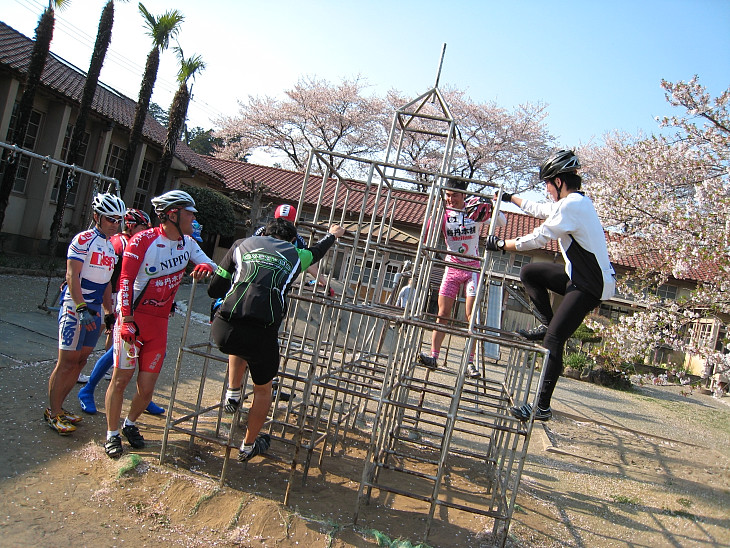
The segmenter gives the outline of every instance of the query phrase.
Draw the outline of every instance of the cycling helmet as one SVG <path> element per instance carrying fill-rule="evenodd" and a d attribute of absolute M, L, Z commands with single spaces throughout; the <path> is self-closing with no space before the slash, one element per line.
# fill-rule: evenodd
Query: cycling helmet
<path fill-rule="evenodd" d="M 274 216 L 276 218 L 282 218 L 289 221 L 293 223 L 296 219 L 297 211 L 295 207 L 287 204 L 281 204 L 276 208 Z"/>
<path fill-rule="evenodd" d="M 185 209 L 194 213 L 197 213 L 194 200 L 187 192 L 180 190 L 173 190 L 152 199 L 151 201 L 156 213 L 161 214 L 173 209 Z"/>
<path fill-rule="evenodd" d="M 201 244 L 203 241 L 201 234 L 203 226 L 196 220 L 192 220 L 192 224 L 193 229 L 192 238 Z"/>
<path fill-rule="evenodd" d="M 151 227 L 151 220 L 148 214 L 141 210 L 132 208 L 128 208 L 124 216 L 124 222 L 126 227 L 134 227 L 138 225 L 144 225 L 147 227 Z"/>
<path fill-rule="evenodd" d="M 544 161 L 540 167 L 539 176 L 540 180 L 546 180 L 551 179 L 562 173 L 574 172 L 581 167 L 578 159 L 573 151 L 565 150 L 560 150 Z"/>
<path fill-rule="evenodd" d="M 92 205 L 93 211 L 101 215 L 113 216 L 122 218 L 125 215 L 126 207 L 122 199 L 115 195 L 108 193 L 97 193 L 93 200 Z"/>
<path fill-rule="evenodd" d="M 492 204 L 489 198 L 474 195 L 465 200 L 465 212 L 467 216 L 476 222 L 483 222 L 490 218 L 492 211 Z"/>

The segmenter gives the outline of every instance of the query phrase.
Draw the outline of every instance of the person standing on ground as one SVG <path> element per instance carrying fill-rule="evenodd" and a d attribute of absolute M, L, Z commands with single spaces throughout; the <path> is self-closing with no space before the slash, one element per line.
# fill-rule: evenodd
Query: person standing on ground
<path fill-rule="evenodd" d="M 466 320 L 470 322 L 479 281 L 479 272 L 458 268 L 462 265 L 476 268 L 480 267 L 479 240 L 482 223 L 490 219 L 492 212 L 492 201 L 485 201 L 477 196 L 471 196 L 467 204 L 464 193 L 467 189 L 467 182 L 452 178 L 445 183 L 445 209 L 442 230 L 448 252 L 470 256 L 474 258 L 465 258 L 450 254 L 445 259 L 451 266 L 446 266 L 439 291 L 437 324 L 445 324 L 450 321 L 452 310 L 462 286 L 464 286 L 466 295 Z M 431 354 L 419 353 L 418 360 L 425 366 L 434 369 L 438 367 L 438 360 L 445 333 L 435 328 L 432 334 Z M 467 374 L 471 377 L 480 377 L 479 369 L 474 364 L 472 351 L 467 367 Z M 500 211 L 497 222 L 498 226 L 504 226 L 507 220 Z"/>
<path fill-rule="evenodd" d="M 137 390 L 132 400 L 129 412 L 121 432 L 133 448 L 144 448 L 145 442 L 135 422 L 150 403 L 165 356 L 167 343 L 168 323 L 175 297 L 189 261 L 197 265 L 191 275 L 197 280 L 213 274 L 215 265 L 192 237 L 196 210 L 193 198 L 184 191 L 174 190 L 152 199 L 152 204 L 161 222 L 160 226 L 140 233 L 132 238 L 124 251 L 119 286 L 118 315 L 114 333 L 114 372 L 106 394 L 107 430 L 105 450 L 110 458 L 119 458 L 123 452 L 119 426 L 125 390 L 137 369 Z"/>
<path fill-rule="evenodd" d="M 545 184 L 551 203 L 537 203 L 504 192 L 502 200 L 513 203 L 529 214 L 546 221 L 529 234 L 515 239 L 503 240 L 491 235 L 485 247 L 493 251 L 524 251 L 541 248 L 551 240 L 557 240 L 566 265 L 543 262 L 531 263 L 521 267 L 520 278 L 534 306 L 534 313 L 541 324 L 532 330 L 519 330 L 518 333 L 529 340 L 541 340 L 549 353 L 542 389 L 538 397 L 534 419 L 549 420 L 552 416 L 550 404 L 556 382 L 563 370 L 563 355 L 565 343 L 580 325 L 588 313 L 599 305 L 602 300 L 610 299 L 615 291 L 615 274 L 608 255 L 605 235 L 592 201 L 580 191 L 582 179 L 576 172 L 581 166 L 573 151 L 560 150 L 544 161 L 540 168 L 539 177 Z M 528 420 L 532 413 L 531 403 L 510 408 L 511 415 L 521 420 Z M 552 310 L 549 291 L 565 296 L 556 311 Z"/>
<path fill-rule="evenodd" d="M 49 379 L 48 394 L 50 407 L 45 410 L 44 417 L 51 428 L 60 434 L 69 434 L 75 430 L 82 417 L 64 410 L 62 406 L 65 399 L 71 391 L 96 344 L 100 335 L 102 321 L 99 310 L 103 307 L 106 313 L 112 313 L 111 290 L 110 282 L 117 258 L 109 238 L 117 232 L 126 209 L 123 201 L 113 194 L 97 194 L 92 203 L 94 228 L 77 234 L 70 243 L 67 254 L 66 284 L 61 294 L 59 314 L 59 349 L 57 363 Z"/>
<path fill-rule="evenodd" d="M 281 204 L 275 209 L 274 218 L 282 218 L 289 221 L 294 224 L 297 216 L 297 211 L 294 206 L 287 204 Z M 312 265 L 305 271 L 311 275 L 320 287 L 326 287 L 326 280 L 320 277 L 317 265 Z M 299 249 L 307 249 L 307 243 L 302 236 L 297 233 L 294 245 Z M 253 236 L 264 236 L 265 226 L 261 226 L 254 232 Z M 328 296 L 333 297 L 335 294 L 334 289 L 330 287 Z"/>
<path fill-rule="evenodd" d="M 121 261 L 123 253 L 131 238 L 138 233 L 150 228 L 151 220 L 148 214 L 138 209 L 128 208 L 124 215 L 122 232 L 114 235 L 110 239 L 117 257 L 117 262 L 111 280 L 113 306 L 116 310 L 116 298 L 119 288 L 119 276 L 121 272 Z M 106 352 L 95 364 L 87 382 L 79 391 L 78 396 L 80 406 L 83 411 L 89 414 L 94 414 L 98 411 L 95 405 L 94 393 L 97 385 L 113 365 L 113 329 L 116 318 L 116 314 L 112 312 L 104 317 L 107 333 Z M 164 414 L 164 409 L 152 402 L 146 407 L 146 412 L 155 415 Z"/>
<path fill-rule="evenodd" d="M 337 225 L 332 225 L 327 235 L 310 249 L 298 249 L 294 244 L 297 234 L 295 224 L 283 218 L 277 218 L 266 224 L 264 236 L 256 236 L 236 241 L 222 261 L 211 281 L 208 291 L 210 298 L 223 298 L 223 302 L 215 314 L 211 328 L 211 333 L 216 344 L 223 353 L 229 354 L 229 391 L 226 396 L 227 402 L 235 401 L 236 406 L 240 404 L 240 389 L 246 368 L 250 369 L 254 395 L 248 418 L 247 429 L 238 457 L 242 462 L 267 451 L 270 445 L 270 435 L 260 433 L 271 405 L 272 393 L 272 380 L 278 375 L 279 359 L 278 331 L 287 309 L 286 294 L 299 274 L 321 259 L 333 244 L 346 231 Z M 231 398 L 231 387 L 238 387 L 238 398 Z"/>

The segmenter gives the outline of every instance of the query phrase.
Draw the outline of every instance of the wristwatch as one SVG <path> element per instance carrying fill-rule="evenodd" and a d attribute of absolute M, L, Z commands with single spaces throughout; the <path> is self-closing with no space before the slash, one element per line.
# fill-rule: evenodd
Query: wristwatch
<path fill-rule="evenodd" d="M 497 248 L 502 251 L 504 252 L 505 242 L 505 240 L 503 239 L 499 239 L 496 244 Z"/>

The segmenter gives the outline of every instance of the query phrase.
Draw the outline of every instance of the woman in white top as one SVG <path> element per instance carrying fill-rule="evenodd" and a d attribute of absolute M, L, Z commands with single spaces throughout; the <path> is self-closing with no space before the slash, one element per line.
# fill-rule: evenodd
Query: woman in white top
<path fill-rule="evenodd" d="M 514 203 L 528 214 L 546 220 L 531 233 L 515 239 L 503 240 L 491 235 L 487 242 L 488 250 L 523 251 L 540 248 L 552 240 L 557 240 L 566 265 L 541 262 L 528 264 L 521 269 L 520 277 L 534 306 L 534 313 L 542 324 L 534 329 L 517 331 L 528 340 L 541 340 L 550 353 L 535 415 L 535 420 L 547 420 L 551 418 L 550 402 L 555 385 L 563 369 L 563 353 L 565 343 L 589 313 L 603 301 L 612 297 L 615 290 L 614 271 L 609 260 L 604 232 L 591 200 L 580 191 L 582 179 L 575 171 L 581 166 L 573 151 L 560 150 L 542 163 L 539 174 L 540 179 L 545 181 L 547 192 L 552 201 L 548 203 L 537 203 L 507 193 L 503 193 L 503 200 Z M 527 420 L 533 412 L 529 403 L 509 410 L 516 418 Z M 555 312 L 551 308 L 549 291 L 565 296 Z"/>

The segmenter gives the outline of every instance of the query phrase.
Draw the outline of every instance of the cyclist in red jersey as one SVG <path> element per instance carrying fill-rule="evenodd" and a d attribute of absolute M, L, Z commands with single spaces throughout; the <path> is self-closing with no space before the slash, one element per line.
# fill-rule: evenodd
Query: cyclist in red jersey
<path fill-rule="evenodd" d="M 107 340 L 105 345 L 106 353 L 96 362 L 86 384 L 78 392 L 79 403 L 82 410 L 89 414 L 95 414 L 97 410 L 95 404 L 94 393 L 97 385 L 113 365 L 113 330 L 116 314 L 112 312 L 103 316 L 106 327 Z M 119 277 L 121 273 L 121 260 L 124 251 L 130 239 L 138 233 L 151 227 L 151 220 L 148 214 L 138 209 L 128 208 L 124 216 L 122 232 L 112 236 L 110 240 L 118 259 L 111 278 L 112 292 L 112 301 L 116 310 L 116 298 L 119 287 Z M 164 413 L 164 409 L 151 401 L 145 412 L 155 415 L 160 415 Z"/>
<path fill-rule="evenodd" d="M 175 295 L 189 261 L 197 265 L 191 275 L 198 280 L 214 273 L 215 265 L 192 237 L 196 210 L 193 198 L 184 191 L 174 190 L 152 199 L 152 203 L 161 221 L 161 226 L 139 233 L 131 239 L 124 252 L 119 283 L 118 316 L 114 333 L 114 371 L 106 396 L 107 424 L 108 429 L 105 449 L 108 456 L 116 458 L 123 454 L 119 425 L 125 390 L 138 367 L 137 391 L 132 400 L 129 412 L 121 431 L 133 448 L 142 448 L 146 445 L 135 422 L 150 403 L 166 352 L 168 321 Z"/>

